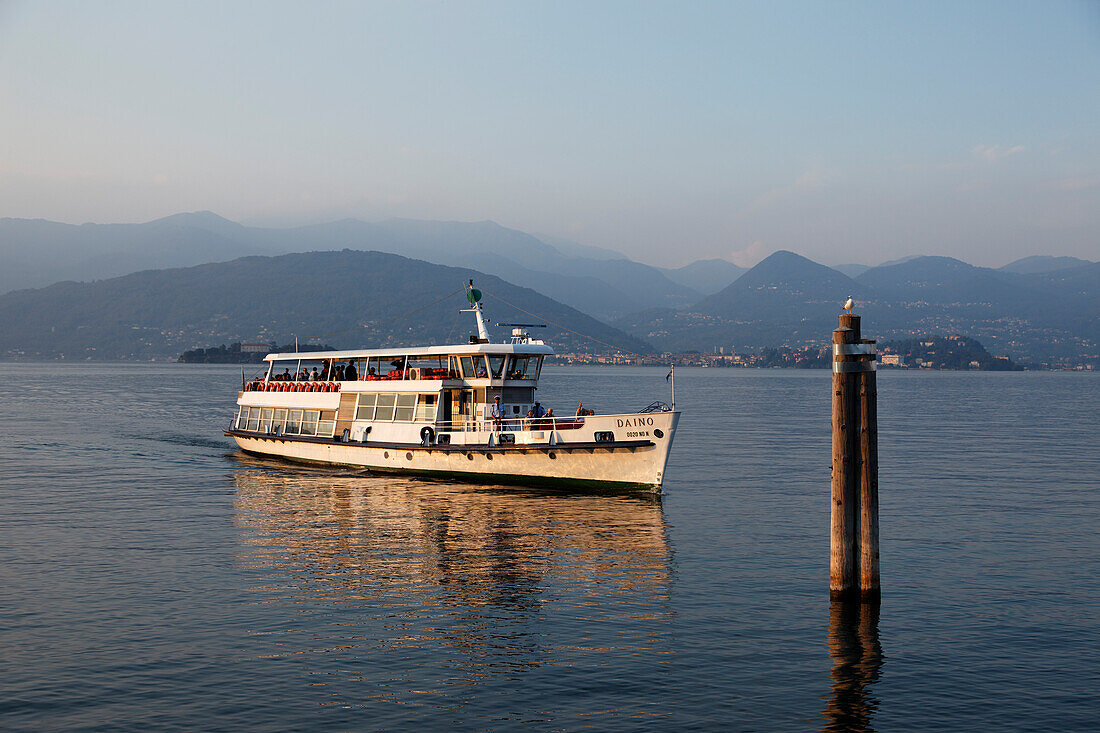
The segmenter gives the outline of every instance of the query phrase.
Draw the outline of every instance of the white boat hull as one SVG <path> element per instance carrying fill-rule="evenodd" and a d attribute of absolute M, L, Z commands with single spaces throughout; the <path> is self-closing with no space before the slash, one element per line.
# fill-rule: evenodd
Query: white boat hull
<path fill-rule="evenodd" d="M 679 416 L 678 411 L 633 416 L 604 416 L 589 419 L 584 431 L 546 431 L 546 441 L 530 442 L 531 435 L 517 434 L 515 444 L 487 445 L 491 434 L 478 435 L 476 443 L 461 445 L 430 445 L 399 443 L 360 443 L 326 439 L 268 435 L 232 430 L 227 432 L 242 450 L 254 454 L 317 464 L 354 466 L 373 470 L 484 481 L 552 485 L 659 489 L 663 482 L 666 463 Z M 618 433 L 629 437 L 609 442 L 592 442 L 593 433 L 639 417 L 646 422 L 646 428 Z"/>

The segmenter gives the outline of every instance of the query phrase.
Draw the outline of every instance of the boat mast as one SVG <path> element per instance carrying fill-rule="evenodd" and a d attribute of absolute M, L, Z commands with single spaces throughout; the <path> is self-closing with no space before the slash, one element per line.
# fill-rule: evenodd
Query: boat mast
<path fill-rule="evenodd" d="M 478 330 L 478 338 L 483 343 L 489 343 L 489 335 L 484 320 L 480 301 L 482 296 L 481 291 L 473 287 L 472 279 L 468 282 L 466 298 L 471 303 L 472 308 L 466 310 L 472 310 L 476 315 Z"/>

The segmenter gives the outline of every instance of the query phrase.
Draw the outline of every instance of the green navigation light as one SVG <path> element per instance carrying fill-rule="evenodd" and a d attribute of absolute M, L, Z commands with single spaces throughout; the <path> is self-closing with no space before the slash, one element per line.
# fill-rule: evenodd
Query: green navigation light
<path fill-rule="evenodd" d="M 472 304 L 476 303 L 480 301 L 482 297 L 481 291 L 475 288 L 471 288 L 466 295 L 468 301 Z"/>

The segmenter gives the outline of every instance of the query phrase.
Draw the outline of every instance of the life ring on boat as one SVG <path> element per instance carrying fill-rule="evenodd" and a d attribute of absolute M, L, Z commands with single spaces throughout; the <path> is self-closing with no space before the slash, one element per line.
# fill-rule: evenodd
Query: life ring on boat
<path fill-rule="evenodd" d="M 435 432 L 431 426 L 424 426 L 420 432 L 421 439 L 423 443 L 430 445 L 434 442 Z"/>

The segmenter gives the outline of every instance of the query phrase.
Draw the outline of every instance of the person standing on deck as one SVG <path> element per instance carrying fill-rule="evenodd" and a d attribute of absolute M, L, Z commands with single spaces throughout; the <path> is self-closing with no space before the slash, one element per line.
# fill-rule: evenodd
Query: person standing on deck
<path fill-rule="evenodd" d="M 500 396 L 496 396 L 494 399 L 494 403 L 490 408 L 490 415 L 493 421 L 493 428 L 495 432 L 500 432 L 502 428 L 502 421 L 506 414 L 505 406 L 501 403 Z"/>

